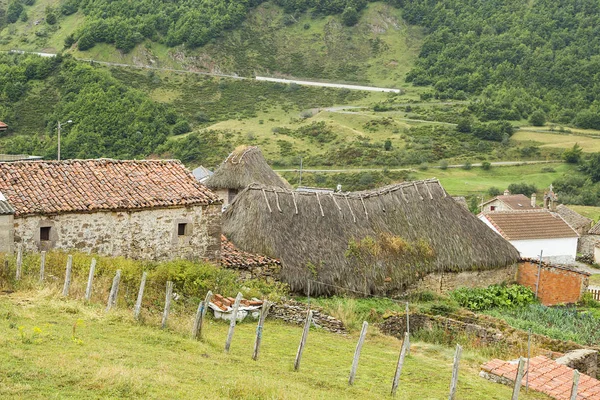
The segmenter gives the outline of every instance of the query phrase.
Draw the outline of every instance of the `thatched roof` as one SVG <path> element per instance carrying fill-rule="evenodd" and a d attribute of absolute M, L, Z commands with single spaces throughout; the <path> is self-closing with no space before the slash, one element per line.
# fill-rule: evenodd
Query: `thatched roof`
<path fill-rule="evenodd" d="M 254 183 L 270 186 L 290 189 L 291 187 L 288 182 L 277 174 L 267 163 L 258 147 L 254 146 L 239 146 L 231 153 L 213 174 L 213 175 L 204 182 L 210 189 L 236 189 L 241 190 Z"/>
<path fill-rule="evenodd" d="M 278 258 L 282 264 L 281 278 L 295 291 L 306 291 L 310 279 L 328 284 L 311 283 L 311 294 L 329 294 L 339 292 L 333 285 L 368 293 L 389 292 L 404 288 L 422 276 L 432 272 L 489 269 L 507 266 L 517 261 L 519 254 L 516 249 L 448 195 L 437 180 L 428 180 L 393 185 L 373 191 L 325 194 L 293 192 L 284 189 L 252 185 L 238 195 L 223 215 L 223 233 L 242 250 Z"/>

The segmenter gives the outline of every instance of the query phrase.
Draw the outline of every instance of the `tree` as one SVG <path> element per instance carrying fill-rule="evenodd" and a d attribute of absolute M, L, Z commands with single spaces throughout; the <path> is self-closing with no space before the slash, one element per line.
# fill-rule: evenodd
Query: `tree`
<path fill-rule="evenodd" d="M 499 188 L 495 187 L 490 187 L 487 192 L 490 196 L 494 197 L 498 196 L 502 194 L 502 192 Z"/>
<path fill-rule="evenodd" d="M 359 16 L 359 15 L 357 11 L 354 7 L 346 7 L 342 14 L 342 20 L 345 26 L 353 26 L 358 22 Z"/>
<path fill-rule="evenodd" d="M 563 159 L 568 163 L 575 164 L 579 164 L 581 160 L 583 149 L 580 147 L 577 142 L 572 148 L 564 151 L 562 155 Z"/>
<path fill-rule="evenodd" d="M 54 12 L 50 12 L 46 14 L 46 21 L 49 25 L 53 25 L 56 24 L 57 20 L 56 16 Z"/>
<path fill-rule="evenodd" d="M 529 119 L 529 123 L 534 126 L 542 126 L 545 124 L 546 120 L 546 116 L 544 112 L 540 110 L 536 110 L 530 115 Z"/>
<path fill-rule="evenodd" d="M 522 183 L 524 182 L 520 183 L 513 183 L 508 186 L 508 190 L 509 190 L 511 194 L 522 194 L 528 197 L 530 197 L 533 193 L 537 192 L 537 187 L 533 184 Z"/>
<path fill-rule="evenodd" d="M 23 5 L 17 0 L 13 0 L 8 6 L 6 14 L 7 21 L 10 23 L 16 23 L 20 16 L 23 11 Z"/>
<path fill-rule="evenodd" d="M 180 135 L 191 131 L 191 128 L 189 123 L 185 120 L 179 120 L 173 127 L 172 131 L 174 135 Z"/>
<path fill-rule="evenodd" d="M 458 132 L 465 133 L 470 133 L 472 129 L 472 123 L 470 118 L 461 118 L 458 122 L 456 129 Z"/>
<path fill-rule="evenodd" d="M 583 171 L 589 175 L 593 182 L 600 182 L 600 153 L 592 153 L 589 157 L 583 167 Z"/>
<path fill-rule="evenodd" d="M 391 140 L 387 139 L 384 144 L 384 147 L 385 151 L 390 151 L 392 148 L 392 144 Z"/>

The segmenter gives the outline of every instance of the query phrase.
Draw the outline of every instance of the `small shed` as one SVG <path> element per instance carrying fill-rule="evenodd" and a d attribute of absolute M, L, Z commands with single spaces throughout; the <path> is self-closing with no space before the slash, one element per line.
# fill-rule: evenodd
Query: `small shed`
<path fill-rule="evenodd" d="M 223 202 L 224 207 L 231 203 L 237 194 L 248 186 L 254 183 L 269 186 L 291 189 L 291 185 L 270 167 L 262 154 L 261 150 L 256 146 L 239 146 L 229 155 L 213 174 L 203 183 L 216 193 Z"/>

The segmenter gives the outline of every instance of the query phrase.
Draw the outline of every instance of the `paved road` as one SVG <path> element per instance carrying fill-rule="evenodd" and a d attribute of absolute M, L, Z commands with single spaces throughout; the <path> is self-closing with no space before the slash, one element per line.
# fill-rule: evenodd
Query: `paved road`
<path fill-rule="evenodd" d="M 312 86 L 326 87 L 347 89 L 352 90 L 370 91 L 379 92 L 386 92 L 401 93 L 400 89 L 388 88 L 354 85 L 344 84 L 330 83 L 310 81 L 289 79 L 273 78 L 268 77 L 256 76 L 256 80 L 280 83 L 294 83 L 299 85 Z"/>
<path fill-rule="evenodd" d="M 381 171 L 385 168 L 349 168 L 347 169 L 302 169 L 302 172 L 331 173 L 369 172 Z M 509 161 L 491 162 L 491 166 L 511 166 L 529 164 L 539 164 L 560 163 L 564 162 L 561 160 L 539 160 L 535 161 Z M 388 168 L 389 171 L 406 171 L 415 172 L 415 168 Z M 277 169 L 276 172 L 299 172 L 299 169 Z M 448 168 L 462 168 L 465 164 L 456 164 L 454 165 L 448 165 Z M 482 163 L 472 163 L 471 167 L 480 167 Z M 439 166 L 432 166 L 429 168 L 442 168 Z"/>

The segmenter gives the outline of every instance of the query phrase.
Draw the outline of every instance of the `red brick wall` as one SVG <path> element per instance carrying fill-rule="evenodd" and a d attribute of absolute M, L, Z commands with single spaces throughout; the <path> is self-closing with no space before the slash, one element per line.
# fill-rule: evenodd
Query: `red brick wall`
<path fill-rule="evenodd" d="M 588 285 L 588 276 L 584 274 L 552 266 L 542 265 L 538 291 L 538 296 L 543 305 L 552 305 L 564 303 L 575 303 L 580 300 Z M 520 262 L 517 275 L 517 282 L 522 285 L 529 287 L 535 292 L 538 269 L 538 264 L 529 262 Z"/>

